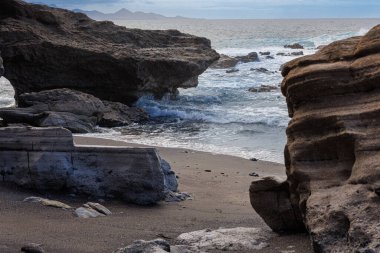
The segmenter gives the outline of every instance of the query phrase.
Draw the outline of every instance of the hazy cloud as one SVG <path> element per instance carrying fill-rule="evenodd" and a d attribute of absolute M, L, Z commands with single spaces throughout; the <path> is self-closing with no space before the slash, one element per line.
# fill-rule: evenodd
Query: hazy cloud
<path fill-rule="evenodd" d="M 105 12 L 113 12 L 121 8 L 126 8 L 135 11 L 139 11 L 154 12 L 170 16 L 180 15 L 192 17 L 215 18 L 302 18 L 357 17 L 379 17 L 380 9 L 380 0 L 265 0 L 191 0 L 193 1 L 185 0 L 81 0 L 27 0 L 30 2 L 42 2 L 48 4 L 52 4 L 56 6 L 70 9 L 79 8 L 89 10 L 97 10 Z"/>

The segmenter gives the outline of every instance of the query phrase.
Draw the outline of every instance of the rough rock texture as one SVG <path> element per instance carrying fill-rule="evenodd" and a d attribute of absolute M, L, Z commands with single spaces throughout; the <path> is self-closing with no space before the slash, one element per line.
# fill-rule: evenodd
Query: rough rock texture
<path fill-rule="evenodd" d="M 319 50 L 316 54 L 296 59 L 285 65 L 282 72 L 285 78 L 282 84 L 282 92 L 286 96 L 291 119 L 287 131 L 288 141 L 285 151 L 285 161 L 288 178 L 283 186 L 287 188 L 287 196 L 296 214 L 300 213 L 312 239 L 315 252 L 380 252 L 380 110 L 380 26 L 376 26 L 363 37 L 357 37 L 335 42 Z M 251 193 L 256 191 L 255 187 L 251 188 Z"/>
<path fill-rule="evenodd" d="M 8 128 L 0 128 L 0 182 L 10 182 L 25 188 L 41 191 L 60 191 L 69 192 L 81 195 L 88 195 L 98 198 L 119 198 L 129 202 L 140 204 L 153 204 L 165 198 L 165 176 L 161 168 L 161 160 L 154 148 L 108 147 L 90 146 L 74 146 L 71 132 L 62 128 L 16 128 L 10 127 Z"/>
<path fill-rule="evenodd" d="M 175 30 L 161 31 L 147 31 L 136 29 L 128 29 L 124 27 L 115 25 L 110 21 L 97 22 L 80 13 L 76 13 L 66 10 L 39 5 L 28 4 L 20 0 L 1 0 L 0 5 L 0 47 L 6 70 L 5 76 L 15 88 L 17 101 L 21 94 L 59 88 L 71 88 L 93 95 L 101 99 L 131 104 L 143 93 L 150 92 L 160 96 L 167 92 L 175 92 L 178 87 L 188 88 L 197 86 L 198 77 L 210 65 L 219 58 L 218 54 L 213 50 L 208 39 L 188 35 Z"/>
<path fill-rule="evenodd" d="M 233 251 L 237 252 L 259 250 L 268 246 L 267 241 L 275 235 L 266 229 L 254 228 L 247 228 L 239 227 L 237 228 L 222 228 L 215 230 L 208 229 L 181 234 L 176 240 L 178 244 L 190 246 L 201 251 L 210 252 L 217 250 L 222 251 Z"/>
<path fill-rule="evenodd" d="M 55 89 L 38 92 L 26 93 L 19 96 L 19 108 L 0 108 L 0 116 L 6 124 L 19 123 L 25 123 L 33 126 L 42 127 L 49 127 L 58 126 L 66 128 L 75 133 L 84 133 L 93 132 L 95 126 L 98 125 L 106 127 L 111 127 L 127 125 L 133 122 L 140 122 L 148 119 L 147 113 L 138 108 L 132 107 L 116 102 L 103 101 L 89 94 L 69 89 Z"/>
<path fill-rule="evenodd" d="M 194 253 L 217 252 L 250 252 L 254 250 L 260 250 L 268 246 L 268 240 L 275 236 L 275 234 L 265 229 L 255 228 L 247 228 L 239 227 L 237 228 L 222 228 L 215 230 L 206 229 L 182 234 L 177 237 L 176 242 L 177 245 L 172 246 L 166 241 L 162 239 L 157 239 L 150 241 L 139 240 L 128 246 L 117 250 L 113 253 L 135 253 L 139 252 L 150 253 L 164 253 L 168 252 L 175 253 Z"/>
<path fill-rule="evenodd" d="M 259 61 L 259 57 L 257 53 L 256 52 L 252 52 L 247 55 L 243 56 L 237 56 L 233 57 L 221 54 L 219 60 L 213 63 L 210 67 L 212 68 L 219 69 L 223 69 L 232 68 L 232 71 L 228 69 L 227 73 L 231 73 L 239 71 L 240 70 L 235 69 L 236 65 L 239 63 L 246 63 L 250 62 Z"/>
<path fill-rule="evenodd" d="M 113 252 L 116 253 L 135 253 L 139 252 L 150 253 L 161 253 L 172 252 L 170 248 L 170 244 L 165 240 L 161 239 L 157 239 L 150 241 L 146 241 L 142 240 L 136 241 L 132 244 L 124 248 L 119 249 Z"/>
<path fill-rule="evenodd" d="M 304 49 L 304 47 L 298 43 L 293 43 L 295 44 L 285 45 L 284 44 L 284 48 L 297 49 Z"/>
<path fill-rule="evenodd" d="M 253 207 L 271 229 L 276 232 L 293 231 L 291 232 L 305 231 L 305 227 L 302 221 L 302 217 L 300 212 L 295 212 L 289 198 L 289 188 L 287 183 L 283 183 L 284 180 L 272 177 L 260 179 L 252 182 L 250 189 L 250 200 Z"/>
<path fill-rule="evenodd" d="M 217 69 L 223 69 L 232 68 L 236 66 L 238 64 L 239 60 L 237 59 L 236 58 L 221 54 L 219 60 L 214 63 L 209 67 Z"/>
<path fill-rule="evenodd" d="M 0 77 L 3 76 L 4 72 L 4 70 L 3 61 L 1 55 L 0 56 Z"/>

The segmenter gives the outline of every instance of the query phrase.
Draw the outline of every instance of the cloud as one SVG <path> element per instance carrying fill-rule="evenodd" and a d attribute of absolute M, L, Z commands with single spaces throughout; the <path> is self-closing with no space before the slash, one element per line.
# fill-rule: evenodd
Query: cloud
<path fill-rule="evenodd" d="M 70 9 L 78 8 L 88 10 L 98 10 L 104 12 L 114 12 L 121 8 L 125 8 L 136 11 L 154 12 L 170 16 L 180 15 L 192 17 L 215 18 L 281 18 L 334 17 L 377 17 L 380 12 L 380 0 L 190 0 L 92 0 L 26 0 L 30 2 L 42 2 L 48 4 Z"/>

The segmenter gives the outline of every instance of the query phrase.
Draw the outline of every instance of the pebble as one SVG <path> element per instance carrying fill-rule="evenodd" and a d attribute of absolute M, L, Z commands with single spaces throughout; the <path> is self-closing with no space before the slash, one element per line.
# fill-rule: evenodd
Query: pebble
<path fill-rule="evenodd" d="M 75 210 L 75 214 L 77 217 L 86 219 L 89 218 L 95 218 L 100 216 L 104 216 L 106 215 L 102 214 L 95 210 L 91 208 L 85 207 L 80 207 Z"/>
<path fill-rule="evenodd" d="M 32 243 L 28 243 L 30 244 L 27 244 L 21 248 L 21 251 L 27 253 L 46 253 L 46 252 L 41 246 L 41 244 Z"/>
<path fill-rule="evenodd" d="M 253 172 L 249 174 L 249 176 L 258 177 L 259 177 L 259 174 L 258 174 L 254 172 Z"/>

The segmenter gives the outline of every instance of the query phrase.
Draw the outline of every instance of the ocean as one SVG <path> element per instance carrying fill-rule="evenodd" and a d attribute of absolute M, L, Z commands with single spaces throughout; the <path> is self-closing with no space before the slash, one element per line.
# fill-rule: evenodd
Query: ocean
<path fill-rule="evenodd" d="M 232 56 L 246 55 L 251 52 L 270 52 L 274 59 L 268 59 L 264 56 L 260 56 L 260 61 L 237 65 L 238 72 L 228 74 L 224 69 L 209 69 L 199 77 L 198 88 L 180 89 L 177 97 L 166 96 L 161 100 L 156 100 L 151 96 L 142 97 L 136 105 L 146 110 L 152 118 L 147 124 L 136 124 L 126 127 L 107 129 L 97 128 L 98 132 L 90 135 L 141 144 L 170 147 L 178 147 L 211 152 L 283 163 L 283 151 L 286 141 L 285 129 L 289 121 L 285 99 L 279 89 L 271 92 L 255 93 L 247 91 L 249 88 L 264 85 L 279 85 L 282 79 L 279 69 L 282 64 L 295 58 L 290 56 L 278 56 L 277 53 L 288 53 L 302 50 L 287 49 L 282 46 L 288 44 L 299 43 L 305 47 L 302 51 L 306 54 L 313 54 L 319 45 L 325 45 L 334 41 L 364 34 L 373 26 L 380 23 L 380 19 L 339 19 L 307 20 L 184 20 L 124 21 L 114 21 L 118 24 L 131 28 L 159 30 L 164 29 L 176 29 L 186 33 L 209 38 L 214 49 L 220 53 Z M 9 106 L 13 104 L 13 91 L 4 77 L 0 82 L 0 106 Z M 250 70 L 254 68 L 266 68 L 270 72 L 262 73 Z"/>

